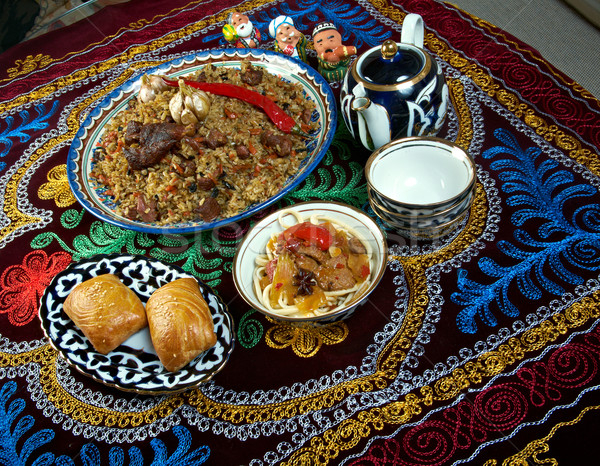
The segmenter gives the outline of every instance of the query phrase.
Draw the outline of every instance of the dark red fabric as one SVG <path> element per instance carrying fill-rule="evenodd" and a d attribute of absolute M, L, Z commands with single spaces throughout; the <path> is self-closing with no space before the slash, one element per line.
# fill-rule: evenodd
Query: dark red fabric
<path fill-rule="evenodd" d="M 137 1 L 106 7 L 90 18 L 13 47 L 0 56 L 0 171 L 3 199 L 0 227 L 0 355 L 0 406 L 6 438 L 0 451 L 21 452 L 25 439 L 34 438 L 28 461 L 68 457 L 76 464 L 326 464 L 385 465 L 499 464 L 506 460 L 535 463 L 554 457 L 561 464 L 592 464 L 599 452 L 594 440 L 599 418 L 598 250 L 600 102 L 530 47 L 506 32 L 444 2 L 432 0 L 247 2 L 170 0 L 149 2 Z M 128 79 L 128 69 L 189 53 L 228 46 L 220 33 L 228 11 L 243 10 L 263 29 L 263 47 L 272 49 L 266 26 L 277 15 L 292 15 L 307 37 L 321 20 L 336 21 L 346 42 L 364 51 L 390 37 L 397 38 L 404 14 L 419 13 L 426 23 L 425 46 L 442 65 L 453 88 L 452 114 L 438 135 L 466 143 L 478 166 L 479 194 L 463 232 L 441 243 L 419 244 L 386 228 L 390 254 L 387 270 L 375 293 L 349 320 L 322 331 L 303 331 L 276 324 L 248 307 L 236 292 L 231 273 L 232 258 L 240 238 L 264 212 L 233 227 L 181 237 L 146 235 L 116 228 L 96 219 L 73 200 L 61 203 L 67 173 L 52 174 L 66 163 L 69 147 L 80 123 L 103 95 L 95 86 Z M 205 387 L 162 398 L 123 392 L 103 385 L 69 367 L 46 341 L 37 317 L 40 297 L 54 275 L 74 261 L 107 252 L 134 252 L 185 267 L 218 292 L 235 318 L 236 346 L 225 368 Z M 363 167 L 369 152 L 350 136 L 340 115 L 335 140 L 313 176 L 285 199 L 289 203 L 321 198 L 351 204 L 374 216 L 368 205 Z M 485 302 L 487 294 L 498 293 L 487 308 L 496 323 L 485 322 L 483 310 L 472 319 L 476 329 L 470 333 L 463 313 L 470 303 Z M 17 421 L 32 423 L 28 432 L 16 429 Z M 199 458 L 202 448 L 211 450 L 205 462 Z M 316 55 L 309 53 L 308 63 L 316 69 Z M 536 196 L 526 193 L 526 186 L 536 186 Z M 492 286 L 506 278 L 506 289 Z M 337 98 L 341 83 L 332 83 Z"/>

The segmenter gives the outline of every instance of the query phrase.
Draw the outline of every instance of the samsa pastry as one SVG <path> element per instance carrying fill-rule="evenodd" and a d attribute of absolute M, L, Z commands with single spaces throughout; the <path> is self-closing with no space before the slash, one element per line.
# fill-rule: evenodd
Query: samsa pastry
<path fill-rule="evenodd" d="M 85 281 L 75 287 L 67 297 L 63 306 L 65 312 L 89 340 L 98 353 L 106 354 L 115 349 L 132 335 L 148 325 L 143 303 L 135 293 L 123 284 L 115 274 L 103 274 Z"/>
<path fill-rule="evenodd" d="M 217 340 L 211 313 L 208 306 L 201 293 L 197 281 L 192 278 L 180 278 L 161 287 L 152 294 L 146 305 L 146 310 L 151 338 L 158 357 L 167 371 L 175 372 L 185 366 L 198 355 L 213 346 Z"/>

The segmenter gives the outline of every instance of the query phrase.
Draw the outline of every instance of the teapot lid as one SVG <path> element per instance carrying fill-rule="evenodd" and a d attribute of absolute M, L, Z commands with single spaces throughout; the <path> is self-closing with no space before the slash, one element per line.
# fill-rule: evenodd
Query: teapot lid
<path fill-rule="evenodd" d="M 431 68 L 431 58 L 419 48 L 412 45 L 403 43 L 399 44 L 392 40 L 386 40 L 381 46 L 372 48 L 354 62 L 352 69 L 353 76 L 356 81 L 361 83 L 367 88 L 375 90 L 389 90 L 409 86 L 423 79 L 429 72 Z"/>

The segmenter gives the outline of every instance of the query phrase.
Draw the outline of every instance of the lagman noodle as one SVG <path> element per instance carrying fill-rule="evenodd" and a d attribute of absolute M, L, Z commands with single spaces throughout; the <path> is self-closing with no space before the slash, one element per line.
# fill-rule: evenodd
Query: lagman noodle
<path fill-rule="evenodd" d="M 305 219 L 301 214 L 293 209 L 283 209 L 278 215 L 278 223 L 280 228 L 272 233 L 263 253 L 256 256 L 253 277 L 254 291 L 261 304 L 270 312 L 276 315 L 291 317 L 317 317 L 333 313 L 351 303 L 357 301 L 370 286 L 373 251 L 369 243 L 351 226 L 332 217 L 316 213 Z M 308 310 L 299 308 L 295 302 L 290 302 L 290 297 L 282 295 L 277 298 L 277 303 L 273 304 L 272 294 L 274 283 L 265 284 L 268 280 L 268 264 L 277 261 L 281 256 L 281 251 L 277 251 L 278 238 L 289 228 L 304 222 L 309 222 L 313 225 L 317 226 L 329 223 L 334 227 L 336 234 L 344 236 L 348 240 L 358 240 L 364 249 L 368 266 L 368 272 L 364 278 L 353 286 L 345 289 L 333 291 L 323 291 L 327 301 L 318 307 Z M 287 216 L 292 216 L 297 223 L 291 225 L 285 222 Z"/>

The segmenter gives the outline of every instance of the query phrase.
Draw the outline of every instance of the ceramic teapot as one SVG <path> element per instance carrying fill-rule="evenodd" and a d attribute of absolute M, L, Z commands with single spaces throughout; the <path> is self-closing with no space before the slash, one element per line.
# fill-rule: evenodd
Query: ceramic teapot
<path fill-rule="evenodd" d="M 423 49 L 424 27 L 422 16 L 415 14 L 409 14 L 404 18 L 400 44 L 389 39 L 381 45 L 368 50 L 355 60 L 345 76 L 340 94 L 341 104 L 341 112 L 347 127 L 355 138 L 359 139 L 368 150 L 375 150 L 393 139 L 412 136 L 434 136 L 440 128 L 445 118 L 448 106 L 448 89 L 440 65 Z"/>

